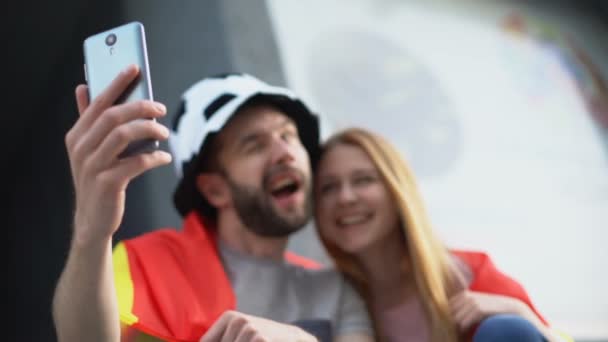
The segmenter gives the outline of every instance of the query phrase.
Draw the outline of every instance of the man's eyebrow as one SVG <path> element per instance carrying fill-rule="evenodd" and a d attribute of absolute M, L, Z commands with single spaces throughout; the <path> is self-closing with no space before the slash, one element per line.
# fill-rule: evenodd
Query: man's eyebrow
<path fill-rule="evenodd" d="M 260 131 L 256 131 L 245 135 L 239 138 L 237 142 L 237 147 L 241 147 L 260 138 L 265 133 Z M 285 118 L 282 122 L 277 125 L 277 129 L 284 129 L 284 128 L 292 126 L 297 130 L 297 126 L 295 122 L 290 118 Z"/>
<path fill-rule="evenodd" d="M 293 126 L 297 129 L 298 128 L 296 122 L 292 119 L 288 117 L 285 117 L 285 118 L 281 124 L 280 123 L 280 128 L 284 128 L 287 126 Z"/>
<path fill-rule="evenodd" d="M 237 140 L 237 148 L 241 148 L 246 145 L 257 140 L 262 136 L 262 132 L 252 132 L 250 133 L 245 135 L 241 137 Z"/>

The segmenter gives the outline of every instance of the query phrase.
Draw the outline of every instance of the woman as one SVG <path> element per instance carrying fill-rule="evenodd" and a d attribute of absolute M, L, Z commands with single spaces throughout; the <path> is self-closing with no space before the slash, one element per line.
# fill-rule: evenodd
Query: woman
<path fill-rule="evenodd" d="M 498 271 L 485 253 L 447 250 L 433 233 L 412 173 L 395 148 L 379 136 L 361 129 L 348 129 L 330 138 L 323 148 L 316 171 L 315 189 L 316 223 L 323 243 L 339 268 L 355 285 L 365 299 L 375 324 L 378 339 L 385 341 L 528 341 L 559 340 L 545 320 L 535 309 L 523 288 L 514 280 Z"/>

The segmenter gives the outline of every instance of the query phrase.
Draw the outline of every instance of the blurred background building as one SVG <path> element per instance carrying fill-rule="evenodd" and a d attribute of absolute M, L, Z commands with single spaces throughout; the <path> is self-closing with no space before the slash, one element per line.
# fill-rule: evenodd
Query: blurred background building
<path fill-rule="evenodd" d="M 435 228 L 449 247 L 485 250 L 494 256 L 498 266 L 521 281 L 546 318 L 581 341 L 608 341 L 608 154 L 608 7 L 604 1 L 394 0 L 292 0 L 168 1 L 152 0 L 62 1 L 20 5 L 4 13 L 8 44 L 3 49 L 10 63 L 5 64 L 9 93 L 6 99 L 3 172 L 8 193 L 9 287 L 6 292 L 16 341 L 55 341 L 50 312 L 51 295 L 69 247 L 73 192 L 63 138 L 77 117 L 73 93 L 75 85 L 83 82 L 82 41 L 86 36 L 135 19 L 145 24 L 155 98 L 175 112 L 182 91 L 203 76 L 230 71 L 246 71 L 270 82 L 290 86 L 323 115 L 324 136 L 339 128 L 360 124 L 386 136 L 401 148 L 416 172 Z M 137 178 L 128 189 L 126 215 L 117 240 L 162 227 L 179 227 L 179 219 L 170 201 L 176 179 L 172 167 L 164 167 Z M 298 234 L 289 247 L 302 254 L 328 262 L 312 226 Z"/>

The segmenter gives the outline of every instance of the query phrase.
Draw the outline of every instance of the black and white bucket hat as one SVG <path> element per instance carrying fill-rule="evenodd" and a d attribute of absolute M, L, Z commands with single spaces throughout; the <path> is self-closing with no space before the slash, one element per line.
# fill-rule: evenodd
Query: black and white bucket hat
<path fill-rule="evenodd" d="M 198 173 L 199 161 L 204 155 L 214 137 L 225 125 L 236 112 L 252 101 L 266 102 L 280 110 L 295 122 L 302 142 L 309 154 L 312 163 L 317 159 L 320 135 L 319 128 L 319 118 L 289 89 L 270 85 L 248 74 L 227 74 L 222 76 L 205 78 L 193 85 L 182 94 L 180 107 L 174 119 L 169 140 L 169 146 L 172 152 L 174 163 L 179 180 L 173 196 L 174 204 L 181 216 L 185 216 L 194 209 L 201 210 L 206 216 L 216 212 L 197 190 L 195 181 Z"/>

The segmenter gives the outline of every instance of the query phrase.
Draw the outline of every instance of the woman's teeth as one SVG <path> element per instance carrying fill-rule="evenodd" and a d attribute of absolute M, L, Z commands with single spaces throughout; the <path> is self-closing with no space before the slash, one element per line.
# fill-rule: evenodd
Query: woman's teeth
<path fill-rule="evenodd" d="M 352 225 L 361 223 L 367 220 L 369 215 L 359 214 L 357 215 L 351 215 L 339 218 L 337 222 L 341 225 Z"/>

